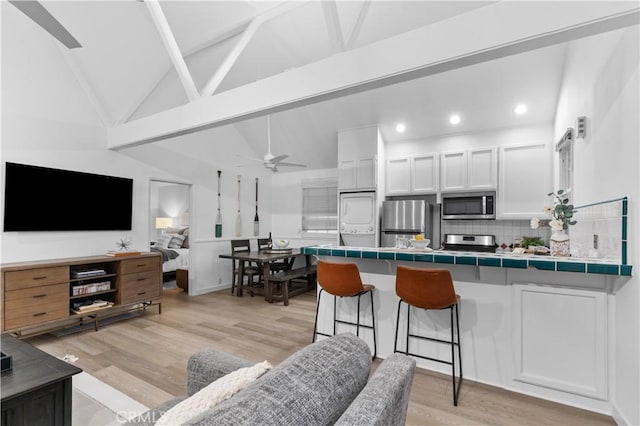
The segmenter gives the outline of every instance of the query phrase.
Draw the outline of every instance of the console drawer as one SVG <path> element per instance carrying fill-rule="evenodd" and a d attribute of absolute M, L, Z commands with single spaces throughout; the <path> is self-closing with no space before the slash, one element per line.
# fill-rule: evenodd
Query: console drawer
<path fill-rule="evenodd" d="M 5 291 L 11 291 L 34 287 L 37 287 L 68 282 L 70 277 L 69 272 L 69 268 L 66 266 L 61 266 L 57 267 L 39 268 L 34 269 L 5 272 Z"/>
<path fill-rule="evenodd" d="M 5 299 L 4 323 L 5 329 L 12 329 L 59 319 L 67 318 L 69 314 L 68 284 L 62 284 L 5 292 Z"/>
<path fill-rule="evenodd" d="M 161 291 L 159 283 L 161 282 L 159 272 L 142 272 L 134 274 L 130 274 L 122 278 L 119 298 L 121 304 L 125 304 L 148 300 L 160 297 Z"/>
<path fill-rule="evenodd" d="M 124 260 L 121 261 L 121 274 L 127 274 L 136 273 L 144 271 L 160 271 L 160 256 L 153 256 L 153 257 Z"/>

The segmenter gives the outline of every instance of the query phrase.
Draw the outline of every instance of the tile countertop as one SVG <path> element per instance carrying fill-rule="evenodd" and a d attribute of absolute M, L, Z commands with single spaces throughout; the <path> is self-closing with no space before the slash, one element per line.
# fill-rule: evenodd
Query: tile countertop
<path fill-rule="evenodd" d="M 422 262 L 433 263 L 522 269 L 533 268 L 540 270 L 563 272 L 574 272 L 623 276 L 632 276 L 632 265 L 622 264 L 604 259 L 598 259 L 548 256 L 544 255 L 501 253 L 488 253 L 436 250 L 355 247 L 337 246 L 307 246 L 300 248 L 301 253 L 324 256 L 345 257 L 386 260 Z"/>

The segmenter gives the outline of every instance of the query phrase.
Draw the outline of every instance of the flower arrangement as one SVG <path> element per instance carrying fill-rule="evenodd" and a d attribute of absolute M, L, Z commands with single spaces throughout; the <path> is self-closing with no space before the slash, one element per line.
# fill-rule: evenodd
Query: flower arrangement
<path fill-rule="evenodd" d="M 545 213 L 552 215 L 553 219 L 546 222 L 534 217 L 531 221 L 531 228 L 536 229 L 543 225 L 547 225 L 554 231 L 558 231 L 567 230 L 570 225 L 574 225 L 578 222 L 572 219 L 575 212 L 574 206 L 569 203 L 569 199 L 560 197 L 564 194 L 564 190 L 558 190 L 556 193 L 552 192 L 547 195 L 552 196 L 555 198 L 553 207 L 545 207 Z"/>

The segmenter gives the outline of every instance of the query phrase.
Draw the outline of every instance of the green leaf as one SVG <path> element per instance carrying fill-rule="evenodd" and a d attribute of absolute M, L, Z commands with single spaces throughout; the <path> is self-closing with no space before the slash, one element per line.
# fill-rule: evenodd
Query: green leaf
<path fill-rule="evenodd" d="M 562 203 L 566 205 L 567 203 L 568 205 L 569 200 L 570 199 L 566 198 L 562 200 Z"/>
<path fill-rule="evenodd" d="M 547 194 L 549 196 L 556 195 L 552 192 L 551 192 Z"/>
<path fill-rule="evenodd" d="M 557 195 L 560 195 L 564 193 L 564 190 L 561 189 L 557 191 Z"/>
<path fill-rule="evenodd" d="M 577 221 L 569 221 L 570 226 L 571 225 L 573 225 L 577 224 Z"/>

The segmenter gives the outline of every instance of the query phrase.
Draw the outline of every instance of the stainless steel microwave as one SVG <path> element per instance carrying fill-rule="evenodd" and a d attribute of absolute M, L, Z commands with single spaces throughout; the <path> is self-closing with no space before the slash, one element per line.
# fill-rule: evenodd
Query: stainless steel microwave
<path fill-rule="evenodd" d="M 442 219 L 448 220 L 465 219 L 496 219 L 496 196 L 495 192 L 474 192 L 472 193 L 465 193 L 447 194 L 442 196 Z"/>

